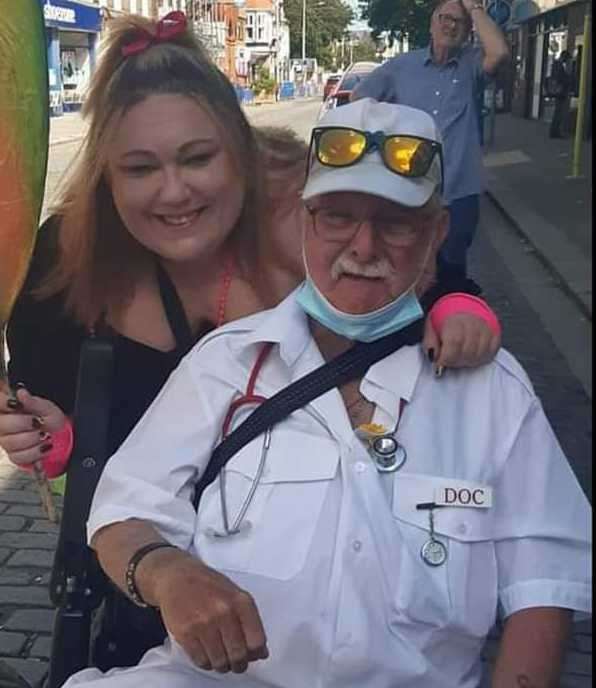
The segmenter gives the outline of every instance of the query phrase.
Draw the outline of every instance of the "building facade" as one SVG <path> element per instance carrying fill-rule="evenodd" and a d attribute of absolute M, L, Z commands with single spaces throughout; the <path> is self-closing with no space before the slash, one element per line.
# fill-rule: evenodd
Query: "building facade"
<path fill-rule="evenodd" d="M 176 9 L 185 12 L 195 32 L 207 47 L 214 61 L 236 87 L 245 88 L 253 81 L 260 66 L 265 66 L 278 82 L 289 78 L 289 27 L 283 11 L 283 0 L 38 0 L 43 6 L 46 28 L 49 71 L 51 115 L 56 116 L 81 106 L 101 41 L 101 32 L 107 22 L 121 14 L 137 14 L 155 20 Z"/>
<path fill-rule="evenodd" d="M 40 0 L 43 10 L 46 35 L 50 97 L 50 111 L 53 116 L 60 115 L 65 111 L 80 107 L 89 79 L 94 67 L 99 33 L 101 29 L 101 14 L 98 6 L 94 3 L 71 0 Z"/>
<path fill-rule="evenodd" d="M 245 40 L 246 48 L 250 55 L 249 60 L 250 81 L 256 79 L 259 68 L 266 68 L 271 76 L 279 83 L 289 78 L 290 70 L 290 48 L 289 25 L 285 17 L 283 4 L 283 0 L 247 0 L 246 9 L 246 29 Z"/>
<path fill-rule="evenodd" d="M 548 96 L 545 87 L 546 78 L 551 74 L 552 66 L 562 50 L 568 50 L 572 57 L 575 86 L 574 96 L 578 95 L 581 62 L 584 57 L 584 21 L 591 0 L 517 0 L 511 5 L 512 13 L 511 20 L 505 30 L 511 47 L 511 60 L 508 73 L 501 75 L 503 91 L 503 109 L 511 110 L 513 114 L 524 118 L 550 120 L 554 106 L 553 99 Z M 588 57 L 588 91 L 585 106 L 587 133 L 591 136 L 592 66 Z M 572 113 L 577 112 L 577 97 L 572 102 Z"/>

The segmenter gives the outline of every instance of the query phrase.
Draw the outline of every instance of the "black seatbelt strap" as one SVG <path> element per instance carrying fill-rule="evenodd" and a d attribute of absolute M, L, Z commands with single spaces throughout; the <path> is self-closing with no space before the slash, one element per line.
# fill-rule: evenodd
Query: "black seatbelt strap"
<path fill-rule="evenodd" d="M 48 688 L 60 688 L 70 675 L 88 666 L 91 628 L 91 612 L 100 604 L 105 588 L 105 578 L 91 549 L 87 546 L 86 525 L 95 488 L 108 457 L 108 427 L 110 412 L 110 396 L 113 374 L 113 345 L 110 339 L 93 336 L 82 342 L 73 421 L 76 429 L 73 450 L 68 467 L 61 526 L 49 587 L 50 598 L 58 610 L 55 619 L 48 682 Z"/>
<path fill-rule="evenodd" d="M 76 429 L 72 454 L 68 464 L 65 495 L 59 538 L 50 587 L 50 594 L 54 603 L 59 606 L 65 593 L 66 579 L 73 576 L 85 576 L 86 561 L 80 561 L 81 549 L 86 549 L 86 524 L 95 488 L 108 457 L 108 427 L 110 411 L 110 399 L 113 371 L 113 344 L 109 338 L 91 336 L 83 342 L 81 349 L 73 422 Z"/>
<path fill-rule="evenodd" d="M 304 407 L 311 401 L 332 389 L 364 375 L 370 366 L 404 346 L 418 343 L 422 339 L 424 323 L 421 319 L 398 332 L 369 343 L 357 343 L 352 348 L 286 387 L 263 403 L 239 426 L 232 432 L 215 448 L 205 471 L 197 484 L 193 501 L 197 510 L 201 494 L 205 488 L 213 482 L 227 462 L 245 445 L 298 409 Z"/>

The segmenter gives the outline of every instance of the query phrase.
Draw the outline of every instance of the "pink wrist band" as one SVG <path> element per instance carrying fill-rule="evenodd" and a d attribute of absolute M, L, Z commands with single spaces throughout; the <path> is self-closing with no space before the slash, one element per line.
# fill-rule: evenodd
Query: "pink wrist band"
<path fill-rule="evenodd" d="M 74 440 L 73 426 L 71 422 L 68 418 L 63 427 L 58 431 L 51 433 L 51 439 L 49 440 L 53 445 L 52 450 L 41 459 L 42 466 L 48 478 L 56 478 L 65 472 L 73 448 Z M 32 472 L 33 466 L 21 466 L 25 471 Z"/>
<path fill-rule="evenodd" d="M 463 313 L 473 315 L 482 319 L 496 336 L 500 336 L 501 332 L 501 327 L 498 319 L 490 307 L 481 299 L 472 295 L 458 292 L 446 295 L 440 298 L 433 306 L 429 314 L 431 319 L 431 323 L 436 333 L 440 333 L 446 319 L 450 316 L 459 313 Z"/>

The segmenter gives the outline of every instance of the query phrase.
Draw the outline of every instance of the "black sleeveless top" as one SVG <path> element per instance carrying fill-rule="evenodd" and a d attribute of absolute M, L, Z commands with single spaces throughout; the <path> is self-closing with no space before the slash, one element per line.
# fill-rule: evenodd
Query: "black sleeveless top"
<path fill-rule="evenodd" d="M 23 382 L 31 393 L 53 400 L 68 416 L 73 413 L 80 349 L 86 334 L 85 329 L 64 313 L 63 298 L 60 294 L 41 301 L 34 299 L 30 291 L 39 285 L 57 257 L 58 221 L 52 217 L 42 226 L 25 286 L 16 305 L 8 327 L 8 342 L 10 354 L 9 372 L 12 383 Z M 174 350 L 164 352 L 114 332 L 114 367 L 108 441 L 110 454 L 114 453 L 136 424 L 161 389 L 171 373 L 197 340 L 213 328 L 208 327 L 193 336 L 176 290 L 165 270 L 156 260 L 158 282 L 165 311 L 176 342 Z"/>

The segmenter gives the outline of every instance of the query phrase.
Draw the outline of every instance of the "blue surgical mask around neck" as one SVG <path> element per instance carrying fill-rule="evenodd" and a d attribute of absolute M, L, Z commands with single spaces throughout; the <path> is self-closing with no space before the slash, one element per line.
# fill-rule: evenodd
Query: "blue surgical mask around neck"
<path fill-rule="evenodd" d="M 341 311 L 332 305 L 316 286 L 307 271 L 307 277 L 299 289 L 297 297 L 298 303 L 307 314 L 322 325 L 339 335 L 355 341 L 370 342 L 402 329 L 423 316 L 423 310 L 415 294 L 415 284 L 395 300 L 376 310 L 362 314 L 352 314 Z"/>

